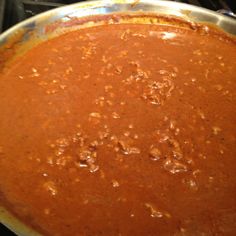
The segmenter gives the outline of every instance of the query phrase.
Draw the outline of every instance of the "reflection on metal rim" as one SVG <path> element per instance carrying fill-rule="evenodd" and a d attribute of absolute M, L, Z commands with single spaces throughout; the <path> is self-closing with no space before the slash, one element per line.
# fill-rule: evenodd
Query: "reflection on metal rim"
<path fill-rule="evenodd" d="M 183 18 L 190 21 L 211 23 L 217 26 L 227 32 L 231 34 L 236 35 L 236 21 L 232 18 L 222 15 L 213 11 L 183 3 L 164 1 L 141 0 L 136 4 L 133 4 L 138 1 L 133 0 L 106 0 L 102 1 L 90 1 L 82 2 L 57 8 L 38 15 L 28 19 L 16 25 L 0 35 L 0 44 L 2 44 L 19 29 L 26 29 L 29 31 L 36 31 L 40 34 L 46 25 L 60 19 L 64 18 L 65 20 L 69 17 L 81 17 L 91 15 L 97 15 L 114 13 L 121 12 L 135 12 L 139 11 L 148 12 L 154 12 L 160 14 L 171 15 Z"/>

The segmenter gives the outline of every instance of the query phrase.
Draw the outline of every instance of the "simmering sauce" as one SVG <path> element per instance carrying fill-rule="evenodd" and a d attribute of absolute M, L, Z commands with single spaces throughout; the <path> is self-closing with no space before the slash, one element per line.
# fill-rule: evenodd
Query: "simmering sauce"
<path fill-rule="evenodd" d="M 0 74 L 0 202 L 24 222 L 45 235 L 107 235 L 111 236 L 176 235 L 236 235 L 236 88 L 236 42 L 223 35 L 211 33 L 206 26 L 204 31 L 168 25 L 136 24 L 111 24 L 82 29 L 68 33 L 42 43 L 29 51 Z"/>

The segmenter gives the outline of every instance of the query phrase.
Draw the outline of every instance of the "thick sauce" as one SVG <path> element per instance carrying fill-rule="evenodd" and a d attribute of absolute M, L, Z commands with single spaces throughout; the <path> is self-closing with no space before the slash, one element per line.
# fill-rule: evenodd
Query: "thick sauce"
<path fill-rule="evenodd" d="M 41 44 L 31 50 L 0 75 L 0 199 L 3 204 L 22 220 L 43 234 L 48 235 L 107 235 L 111 236 L 176 235 L 236 235 L 236 101 L 236 46 L 235 41 L 206 32 L 164 25 L 120 24 L 99 26 L 71 32 Z"/>

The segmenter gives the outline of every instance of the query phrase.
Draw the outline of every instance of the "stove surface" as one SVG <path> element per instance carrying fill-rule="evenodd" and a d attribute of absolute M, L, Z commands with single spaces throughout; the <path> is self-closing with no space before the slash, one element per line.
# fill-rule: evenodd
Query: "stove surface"
<path fill-rule="evenodd" d="M 81 2 L 81 0 L 0 0 L 0 33 L 4 31 L 14 25 L 30 17 L 46 11 L 54 8 L 68 4 L 77 2 Z M 175 2 L 182 2 L 210 9 L 215 11 L 219 11 L 223 13 L 236 13 L 236 0 L 175 0 Z M 17 236 L 4 226 L 4 225 L 0 224 L 0 235 L 3 236 Z"/>

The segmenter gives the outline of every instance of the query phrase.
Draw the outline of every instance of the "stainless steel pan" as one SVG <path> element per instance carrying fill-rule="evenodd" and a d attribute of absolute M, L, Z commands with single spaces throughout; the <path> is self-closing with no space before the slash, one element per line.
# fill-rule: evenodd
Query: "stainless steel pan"
<path fill-rule="evenodd" d="M 101 15 L 115 13 L 139 12 L 138 11 L 171 16 L 176 16 L 191 22 L 201 22 L 210 23 L 218 27 L 229 34 L 236 35 L 236 21 L 234 19 L 206 9 L 181 3 L 166 1 L 142 0 L 138 1 L 130 0 L 105 0 L 103 1 L 88 1 L 58 8 L 38 15 L 20 23 L 0 35 L 0 63 L 6 64 L 5 63 L 12 58 L 3 57 L 4 53 L 17 45 L 19 50 L 25 45 L 25 43 L 31 40 L 32 36 L 41 40 L 46 40 L 48 37 L 48 32 L 45 30 L 51 25 L 59 20 L 64 23 L 69 21 L 74 17 L 78 18 L 93 15 Z M 1 207 L 1 201 L 0 204 L 0 221 L 17 234 L 22 236 L 31 235 L 40 235 L 32 229 L 21 222 L 7 211 L 4 207 Z M 13 50 L 11 57 L 18 52 Z M 61 27 L 64 27 L 62 23 Z"/>

